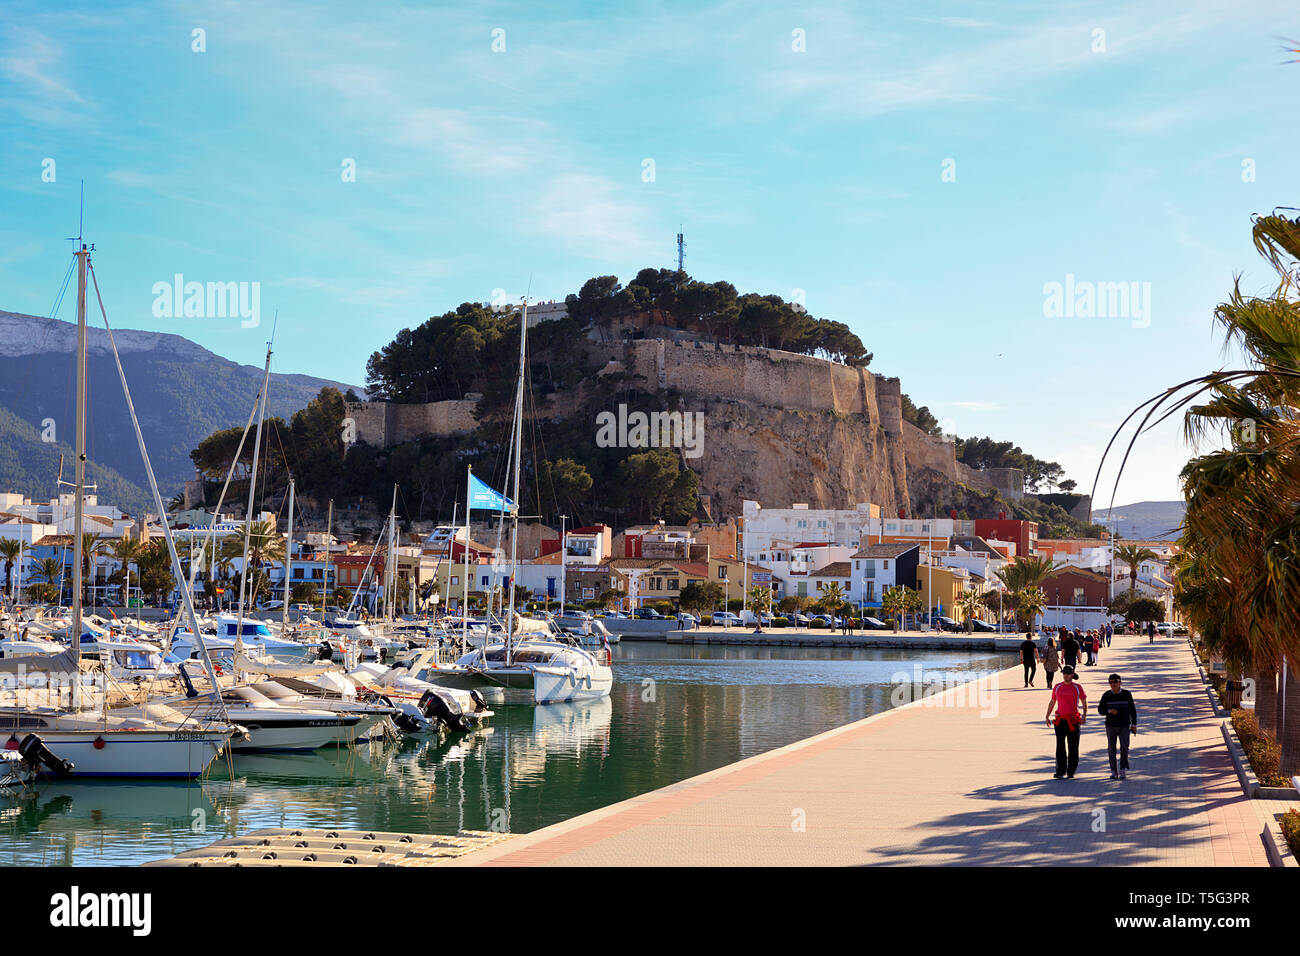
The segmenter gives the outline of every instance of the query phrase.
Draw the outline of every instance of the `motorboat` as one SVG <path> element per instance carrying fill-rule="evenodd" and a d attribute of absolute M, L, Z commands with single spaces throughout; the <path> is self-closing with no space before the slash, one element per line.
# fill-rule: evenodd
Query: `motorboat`
<path fill-rule="evenodd" d="M 540 704 L 601 699 L 609 696 L 613 681 L 611 667 L 602 663 L 588 650 L 555 640 L 525 639 L 514 643 L 508 652 L 505 643 L 495 643 L 469 651 L 451 666 L 430 672 L 429 680 L 446 686 L 464 689 L 503 688 L 531 691 L 531 702 Z"/>
<path fill-rule="evenodd" d="M 427 733 L 439 730 L 468 731 L 476 728 L 493 715 L 484 696 L 474 688 L 451 687 L 435 679 L 441 667 L 437 660 L 439 650 L 431 648 L 412 652 L 390 667 L 375 663 L 364 663 L 346 675 L 358 688 L 358 693 L 364 693 L 397 707 L 402 713 L 393 719 L 397 727 L 407 733 Z"/>
<path fill-rule="evenodd" d="M 334 742 L 341 744 L 362 743 L 385 736 L 387 723 L 402 712 L 399 707 L 379 701 L 369 702 L 358 699 L 354 692 L 349 698 L 343 690 L 333 691 L 296 678 L 284 677 L 249 685 L 251 690 L 282 706 L 298 707 L 329 711 L 339 714 L 355 714 L 361 716 L 361 721 Z"/>
<path fill-rule="evenodd" d="M 247 736 L 233 740 L 230 747 L 233 752 L 314 750 L 326 746 L 352 743 L 363 717 L 358 713 L 339 713 L 324 708 L 282 704 L 246 685 L 237 685 L 221 689 L 221 707 L 210 698 L 197 696 L 165 700 L 170 706 L 191 708 L 196 717 L 215 716 L 224 709 L 230 720 L 248 732 Z"/>
<path fill-rule="evenodd" d="M 309 661 L 319 656 L 320 646 L 274 637 L 265 622 L 246 619 L 241 623 L 236 615 L 220 614 L 216 616 L 216 632 L 212 635 L 204 635 L 204 642 L 209 652 L 225 657 L 233 653 L 237 640 L 241 642 L 256 653 L 287 662 Z M 171 652 L 180 658 L 193 659 L 199 657 L 197 643 L 191 631 L 185 630 L 176 632 L 172 639 Z"/>

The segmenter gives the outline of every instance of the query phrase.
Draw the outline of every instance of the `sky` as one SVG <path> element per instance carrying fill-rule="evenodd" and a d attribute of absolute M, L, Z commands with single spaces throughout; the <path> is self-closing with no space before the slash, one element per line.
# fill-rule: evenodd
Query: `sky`
<path fill-rule="evenodd" d="M 366 358 L 399 332 L 467 301 L 563 298 L 592 276 L 674 266 L 680 230 L 691 276 L 802 300 L 812 315 L 846 322 L 874 355 L 872 371 L 901 378 L 903 390 L 954 434 L 1011 440 L 1090 490 L 1105 443 L 1133 407 L 1170 385 L 1233 362 L 1212 317 L 1239 275 L 1245 292 L 1271 292 L 1276 279 L 1250 242 L 1250 215 L 1298 203 L 1294 132 L 1300 68 L 1281 37 L 1300 37 L 1300 8 L 1281 2 L 960 3 L 478 3 L 463 11 L 418 4 L 282 3 L 59 4 L 6 0 L 0 30 L 0 309 L 48 315 L 68 264 L 84 180 L 85 228 L 114 325 L 179 333 L 234 361 L 260 366 L 274 325 L 274 368 L 364 385 Z M 1175 419 L 1139 439 L 1116 491 L 1114 467 L 1104 469 L 1097 504 L 1179 498 L 1177 473 L 1190 454 Z M 186 282 L 247 283 L 260 294 L 257 316 L 185 316 L 157 291 L 181 274 Z M 1089 310 L 1081 297 L 1098 288 L 1111 308 Z M 58 314 L 74 319 L 71 295 Z"/>

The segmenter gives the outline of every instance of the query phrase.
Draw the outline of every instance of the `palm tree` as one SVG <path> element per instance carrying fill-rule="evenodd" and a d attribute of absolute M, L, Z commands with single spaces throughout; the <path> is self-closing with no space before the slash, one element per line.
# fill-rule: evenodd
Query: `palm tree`
<path fill-rule="evenodd" d="M 1025 586 L 1015 592 L 1013 596 L 1017 617 L 1017 627 L 1023 630 L 1032 630 L 1035 618 L 1042 613 L 1046 606 L 1046 596 L 1044 590 L 1040 587 Z"/>
<path fill-rule="evenodd" d="M 905 588 L 897 585 L 886 589 L 882 594 L 881 601 L 881 609 L 888 619 L 893 620 L 897 626 L 900 619 L 907 609 L 906 598 L 904 594 Z"/>
<path fill-rule="evenodd" d="M 9 593 L 10 598 L 13 599 L 13 563 L 20 556 L 23 546 L 21 539 L 15 538 L 0 538 L 0 556 L 5 562 L 5 588 Z"/>
<path fill-rule="evenodd" d="M 1130 581 L 1130 593 L 1135 593 L 1139 565 L 1144 561 L 1152 560 L 1158 557 L 1155 552 L 1146 547 L 1134 545 L 1119 545 L 1114 548 L 1114 555 L 1128 566 Z"/>
<path fill-rule="evenodd" d="M 845 604 L 843 589 L 839 583 L 833 581 L 823 587 L 820 600 L 831 615 L 839 615 L 842 611 Z M 770 605 L 770 595 L 768 601 Z"/>
<path fill-rule="evenodd" d="M 107 543 L 101 534 L 94 532 L 83 532 L 81 536 L 82 546 L 83 604 L 93 604 L 91 597 L 93 584 L 92 574 L 94 557 L 104 553 Z"/>
<path fill-rule="evenodd" d="M 1020 555 L 1011 563 L 995 571 L 995 574 L 1008 591 L 1015 592 L 1027 587 L 1042 587 L 1047 578 L 1063 565 L 1044 557 L 1025 555 Z"/>
<path fill-rule="evenodd" d="M 110 579 L 122 589 L 124 606 L 129 606 L 130 598 L 126 590 L 128 583 L 128 577 L 131 567 L 139 558 L 143 550 L 143 544 L 137 539 L 125 536 L 112 540 L 108 546 L 108 553 L 119 564 L 119 568 Z"/>
<path fill-rule="evenodd" d="M 248 533 L 248 566 L 242 574 L 249 581 L 248 596 L 250 603 L 265 587 L 270 578 L 260 569 L 263 563 L 276 561 L 283 562 L 285 557 L 285 540 L 275 529 L 271 520 L 253 523 Z M 227 536 L 221 543 L 219 562 L 225 561 L 228 567 L 231 561 L 242 558 L 244 551 L 244 535 L 237 533 Z"/>
<path fill-rule="evenodd" d="M 1285 660 L 1291 673 L 1300 672 L 1300 630 L 1294 610 L 1300 594 L 1300 513 L 1294 504 L 1300 497 L 1300 323 L 1300 304 L 1295 297 L 1300 256 L 1300 219 L 1276 213 L 1254 218 L 1253 237 L 1257 248 L 1279 275 L 1279 285 L 1270 295 L 1243 297 L 1238 282 L 1229 300 L 1218 307 L 1215 315 L 1227 338 L 1245 357 L 1244 367 L 1220 369 L 1172 387 L 1143 403 L 1122 423 L 1111 443 L 1131 420 L 1138 421 L 1128 450 L 1149 425 L 1184 409 L 1184 435 L 1197 447 L 1208 438 L 1222 438 L 1223 447 L 1191 459 L 1181 474 L 1186 507 L 1181 543 L 1188 557 L 1178 568 L 1175 583 L 1181 608 L 1206 645 L 1254 678 L 1261 722 L 1269 722 L 1277 671 Z M 1288 777 L 1300 770 L 1300 692 L 1287 695 L 1281 742 L 1281 772 Z"/>
<path fill-rule="evenodd" d="M 984 606 L 984 595 L 974 588 L 967 588 L 959 596 L 956 603 L 956 609 L 962 614 L 968 633 L 972 630 L 975 617 Z"/>
<path fill-rule="evenodd" d="M 62 598 L 61 584 L 65 570 L 63 563 L 58 558 L 48 557 L 37 562 L 35 570 L 44 580 L 43 584 L 38 586 L 42 588 L 42 595 L 47 603 L 58 603 Z M 29 592 L 34 589 L 29 587 Z"/>
<path fill-rule="evenodd" d="M 906 612 L 912 615 L 914 623 L 917 615 L 925 609 L 925 601 L 920 591 L 904 586 L 903 591 L 904 608 Z"/>

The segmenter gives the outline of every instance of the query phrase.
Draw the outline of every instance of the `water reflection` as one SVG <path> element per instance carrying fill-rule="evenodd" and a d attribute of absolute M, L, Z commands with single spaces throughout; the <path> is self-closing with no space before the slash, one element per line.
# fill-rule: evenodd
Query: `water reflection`
<path fill-rule="evenodd" d="M 465 736 L 382 743 L 301 755 L 240 755 L 213 766 L 206 781 L 189 784 L 48 783 L 26 798 L 0 800 L 0 861 L 26 865 L 131 864 L 165 857 L 260 827 L 329 827 L 422 832 L 454 832 L 459 829 L 530 831 L 887 709 L 895 676 L 920 662 L 927 678 L 967 679 L 1010 665 L 1007 655 L 916 651 L 666 646 L 622 643 L 615 658 L 615 685 L 610 699 L 579 704 L 500 708 L 488 726 Z"/>

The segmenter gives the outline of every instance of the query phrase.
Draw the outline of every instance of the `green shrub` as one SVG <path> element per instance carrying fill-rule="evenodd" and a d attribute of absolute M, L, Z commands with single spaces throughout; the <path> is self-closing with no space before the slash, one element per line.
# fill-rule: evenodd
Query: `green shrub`
<path fill-rule="evenodd" d="M 1280 773 L 1280 746 L 1269 732 L 1261 728 L 1253 711 L 1238 708 L 1233 711 L 1231 717 L 1232 726 L 1242 744 L 1253 770 L 1261 785 L 1287 787 L 1290 783 Z"/>
<path fill-rule="evenodd" d="M 1282 832 L 1293 855 L 1300 859 L 1300 810 L 1290 810 L 1280 815 L 1279 820 Z"/>
<path fill-rule="evenodd" d="M 772 619 L 770 626 L 776 628 L 786 628 L 789 624 L 788 618 L 783 617 L 776 617 Z"/>

